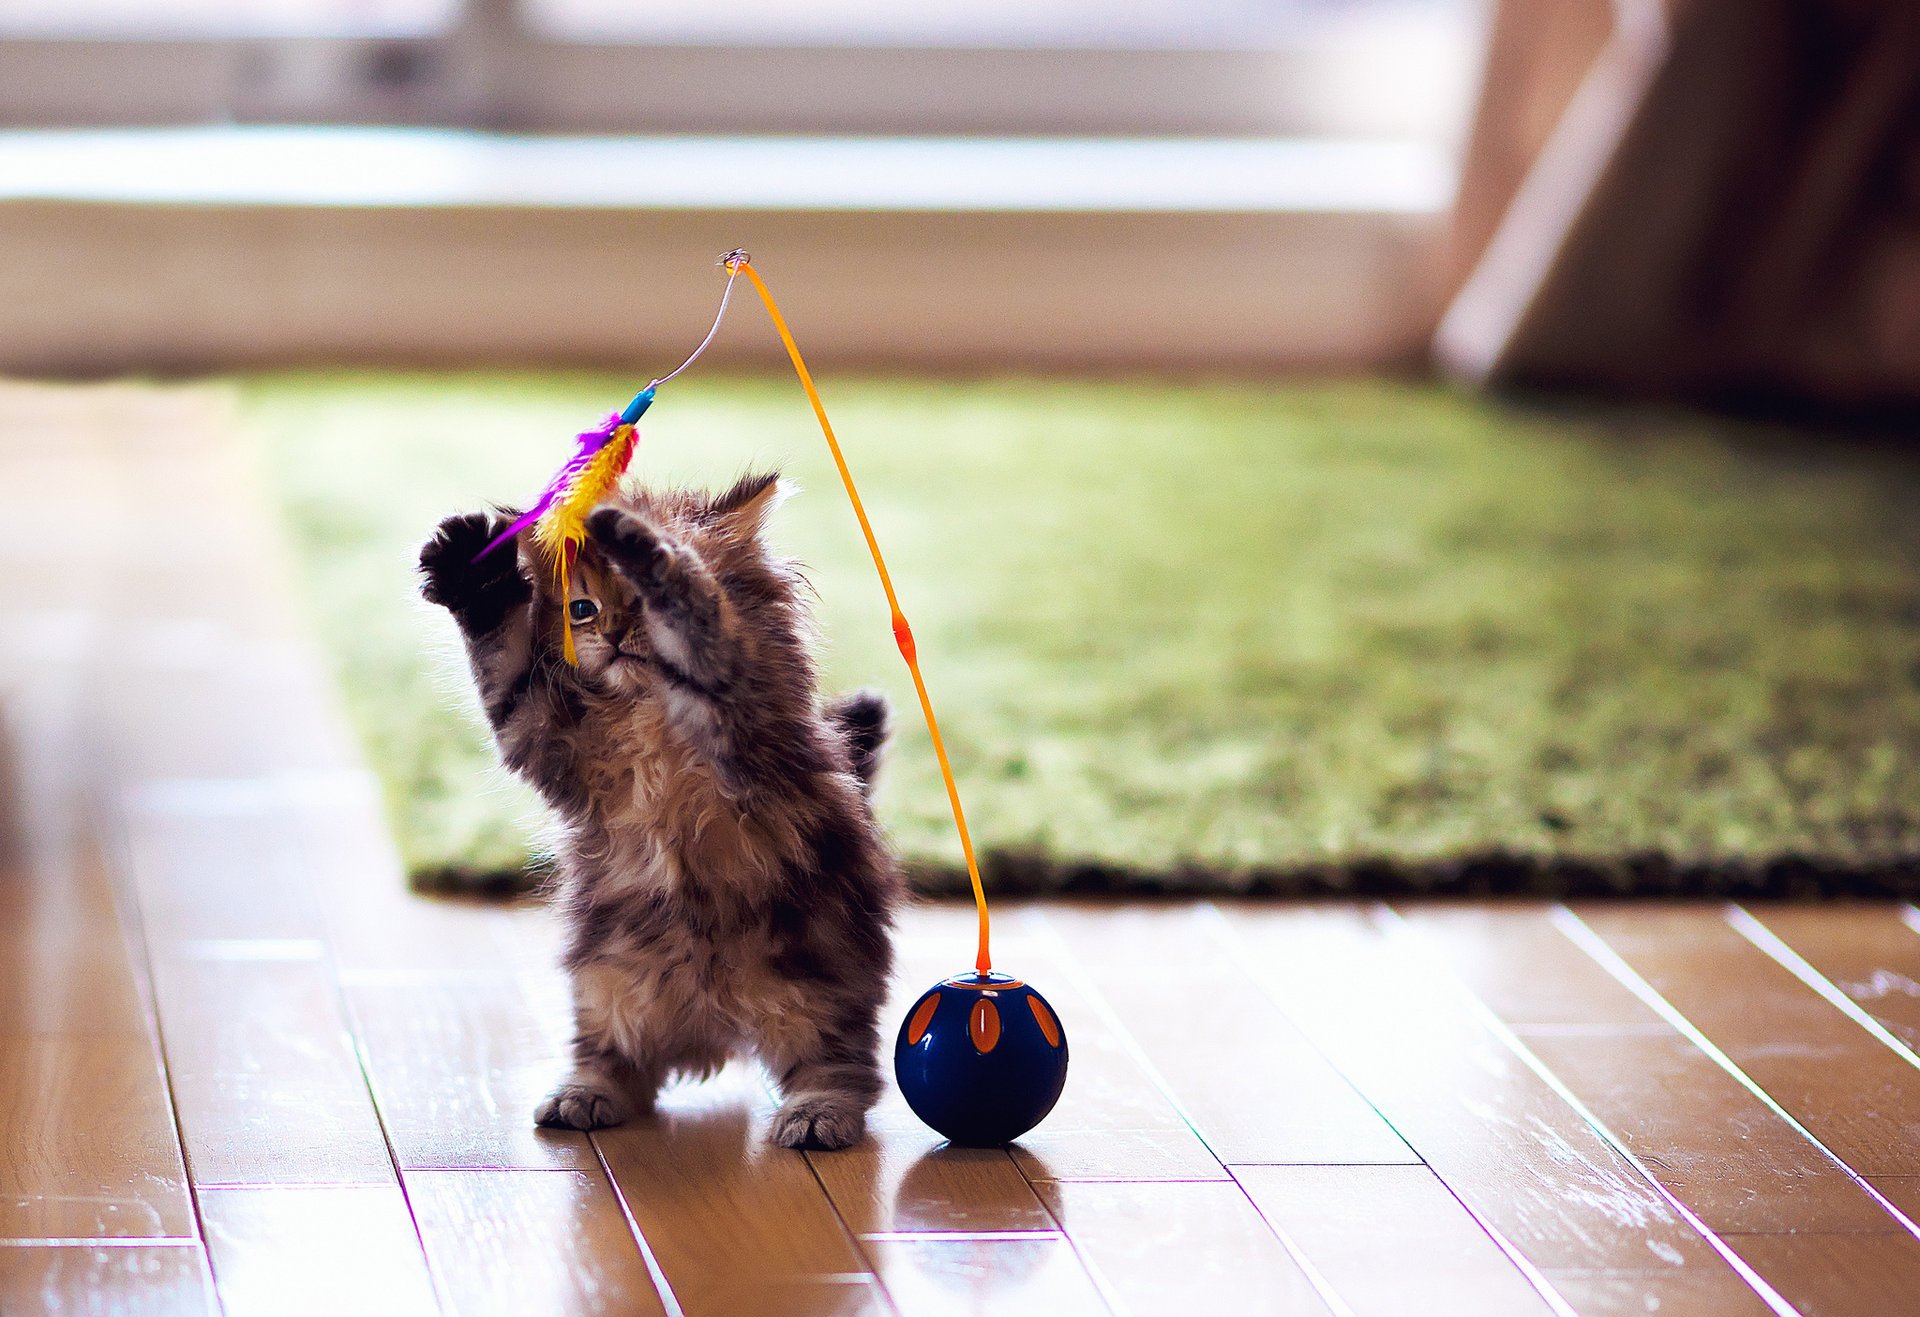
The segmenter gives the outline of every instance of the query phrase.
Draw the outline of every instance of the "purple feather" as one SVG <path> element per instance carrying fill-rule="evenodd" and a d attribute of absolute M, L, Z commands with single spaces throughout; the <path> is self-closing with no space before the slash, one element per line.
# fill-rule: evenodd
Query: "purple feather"
<path fill-rule="evenodd" d="M 624 423 L 621 413 L 615 411 L 599 428 L 576 435 L 577 451 L 549 482 L 534 505 L 485 546 L 474 558 L 475 563 L 532 525 L 567 491 L 572 482 Z"/>

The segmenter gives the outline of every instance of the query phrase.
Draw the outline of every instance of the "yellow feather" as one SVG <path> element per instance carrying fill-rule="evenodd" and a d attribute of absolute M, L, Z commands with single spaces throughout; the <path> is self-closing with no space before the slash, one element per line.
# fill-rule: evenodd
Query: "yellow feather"
<path fill-rule="evenodd" d="M 621 425 L 580 471 L 564 494 L 557 498 L 532 528 L 534 541 L 554 565 L 556 596 L 561 602 L 563 625 L 563 656 L 569 665 L 578 664 L 569 606 L 570 589 L 569 564 L 586 539 L 585 522 L 590 513 L 616 489 L 631 457 L 637 435 L 632 425 Z"/>

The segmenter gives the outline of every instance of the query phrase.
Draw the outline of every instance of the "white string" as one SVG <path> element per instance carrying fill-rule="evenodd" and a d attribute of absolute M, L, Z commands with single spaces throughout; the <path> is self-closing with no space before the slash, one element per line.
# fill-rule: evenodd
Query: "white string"
<path fill-rule="evenodd" d="M 666 375 L 655 379 L 649 384 L 648 389 L 654 389 L 668 382 L 687 369 L 702 355 L 718 333 L 727 310 L 731 294 L 738 272 L 736 264 L 728 263 L 727 267 L 729 276 L 714 320 L 707 334 L 686 360 Z M 745 253 L 737 253 L 743 257 Z"/>

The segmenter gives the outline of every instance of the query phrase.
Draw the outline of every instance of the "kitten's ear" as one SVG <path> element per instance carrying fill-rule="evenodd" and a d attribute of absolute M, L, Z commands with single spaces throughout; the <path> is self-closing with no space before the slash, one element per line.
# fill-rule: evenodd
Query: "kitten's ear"
<path fill-rule="evenodd" d="M 781 478 L 777 472 L 747 474 L 710 503 L 708 514 L 713 524 L 744 540 L 756 536 L 773 510 L 795 491 L 795 487 Z"/>

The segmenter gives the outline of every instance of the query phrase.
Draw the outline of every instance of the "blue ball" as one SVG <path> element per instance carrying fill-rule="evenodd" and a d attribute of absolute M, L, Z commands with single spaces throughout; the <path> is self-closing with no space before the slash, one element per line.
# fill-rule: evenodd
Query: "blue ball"
<path fill-rule="evenodd" d="M 1059 1019 L 1037 991 L 1008 975 L 967 973 L 941 981 L 915 1002 L 900 1030 L 895 1051 L 896 1074 L 901 1091 L 918 1117 L 953 1143 L 971 1146 L 1002 1146 L 1033 1128 L 1051 1111 L 1063 1089 L 1068 1063 L 1068 1043 Z"/>

